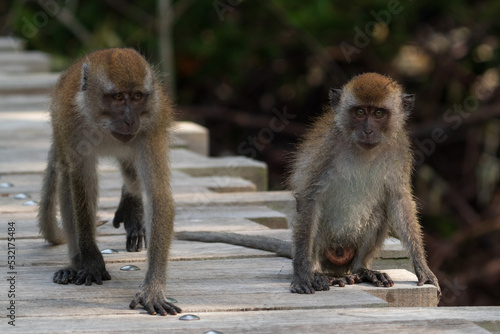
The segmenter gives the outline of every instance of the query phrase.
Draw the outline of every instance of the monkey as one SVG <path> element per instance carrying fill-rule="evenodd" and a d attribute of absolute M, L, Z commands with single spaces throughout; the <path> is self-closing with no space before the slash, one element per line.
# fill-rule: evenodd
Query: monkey
<path fill-rule="evenodd" d="M 143 56 L 133 49 L 114 48 L 96 51 L 78 60 L 61 75 L 52 92 L 50 110 L 53 139 L 49 151 L 38 216 L 40 232 L 47 241 L 53 244 L 68 243 L 70 265 L 55 272 L 52 282 L 62 284 L 91 285 L 95 283 L 99 285 L 111 278 L 95 240 L 95 226 L 98 192 L 97 162 L 99 157 L 110 157 L 117 160 L 124 180 L 120 201 L 112 224 L 117 227 L 123 222 L 127 233 L 127 251 L 141 251 L 143 239 L 147 245 L 148 268 L 143 282 L 129 306 L 132 310 L 140 303 L 149 314 L 172 315 L 182 312 L 180 308 L 168 302 L 165 295 L 167 262 L 173 231 L 174 207 L 170 187 L 170 172 L 168 158 L 168 132 L 173 116 L 173 105 L 156 74 Z M 56 217 L 56 209 L 58 201 L 63 229 L 59 227 Z M 144 204 L 142 197 L 143 192 L 146 198 Z"/>
<path fill-rule="evenodd" d="M 315 121 L 300 143 L 291 164 L 288 184 L 296 201 L 296 208 L 292 222 L 292 244 L 270 237 L 236 235 L 231 233 L 180 232 L 175 235 L 177 239 L 213 242 L 223 242 L 271 251 L 283 256 L 292 258 L 293 274 L 290 291 L 294 293 L 307 294 L 328 290 L 330 286 L 369 282 L 376 286 L 392 287 L 394 283 L 388 274 L 370 269 L 371 262 L 380 249 L 390 230 L 396 233 L 411 256 L 419 286 L 429 283 L 437 287 L 439 299 L 440 289 L 437 278 L 429 268 L 426 261 L 421 229 L 417 216 L 416 204 L 412 194 L 411 177 L 413 162 L 409 138 L 405 125 L 414 104 L 414 95 L 405 93 L 401 85 L 388 76 L 375 73 L 366 73 L 354 77 L 340 89 L 329 90 L 330 104 L 323 115 Z"/>

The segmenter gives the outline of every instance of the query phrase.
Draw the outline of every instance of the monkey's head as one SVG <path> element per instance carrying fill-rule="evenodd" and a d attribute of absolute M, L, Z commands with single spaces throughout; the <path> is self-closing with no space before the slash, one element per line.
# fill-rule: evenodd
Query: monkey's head
<path fill-rule="evenodd" d="M 105 130 L 110 132 L 113 137 L 121 142 L 126 143 L 134 139 L 141 129 L 141 123 L 150 122 L 152 116 L 150 112 L 153 108 L 152 104 L 155 99 L 152 95 L 155 91 L 154 73 L 148 63 L 139 53 L 132 49 L 108 49 L 95 52 L 84 58 L 81 64 L 81 77 L 80 88 L 76 98 L 81 110 L 87 111 L 85 116 Z M 90 116 L 88 110 L 91 110 Z"/>
<path fill-rule="evenodd" d="M 404 123 L 413 106 L 414 96 L 403 92 L 402 87 L 395 81 L 388 77 L 375 73 L 367 73 L 355 77 L 341 89 L 330 89 L 330 96 L 331 104 L 335 112 L 335 125 L 348 139 L 364 150 L 370 150 L 391 139 L 396 139 L 399 133 L 404 130 Z"/>

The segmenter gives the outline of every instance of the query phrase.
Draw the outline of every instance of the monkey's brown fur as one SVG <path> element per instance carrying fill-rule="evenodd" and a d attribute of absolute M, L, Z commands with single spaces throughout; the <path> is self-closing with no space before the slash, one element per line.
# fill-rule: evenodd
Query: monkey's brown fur
<path fill-rule="evenodd" d="M 362 281 L 369 281 L 376 285 L 392 286 L 394 281 L 386 274 L 370 270 L 370 263 L 380 249 L 390 228 L 394 229 L 411 255 L 419 285 L 430 283 L 439 288 L 438 281 L 427 265 L 415 203 L 413 199 L 410 180 L 413 162 L 408 135 L 405 129 L 405 122 L 413 104 L 413 95 L 404 94 L 400 85 L 388 77 L 374 73 L 368 73 L 353 78 L 340 90 L 330 90 L 331 104 L 324 115 L 318 118 L 299 146 L 291 167 L 289 186 L 296 199 L 296 213 L 292 223 L 293 235 L 293 250 L 283 246 L 281 241 L 273 250 L 280 249 L 281 254 L 293 253 L 294 276 L 291 285 L 291 291 L 298 293 L 313 293 L 320 290 L 328 290 L 331 284 L 344 285 L 343 278 L 350 284 Z M 239 244 L 228 235 L 213 235 L 202 239 Z M 201 234 L 192 232 L 176 235 L 182 239 L 197 240 Z M 257 244 L 256 237 L 246 241 L 246 245 Z M 274 242 L 271 238 L 266 238 L 267 245 Z"/>
<path fill-rule="evenodd" d="M 113 224 L 117 228 L 122 221 L 127 231 L 127 251 L 139 251 L 146 234 L 148 243 L 148 269 L 142 286 L 130 304 L 131 309 L 140 303 L 151 314 L 175 314 L 182 310 L 167 302 L 165 297 L 166 267 L 173 229 L 174 208 L 170 188 L 168 160 L 168 131 L 173 113 L 171 104 L 153 70 L 142 56 L 132 49 L 108 49 L 92 53 L 75 62 L 60 78 L 53 92 L 50 109 L 53 132 L 53 144 L 50 148 L 39 213 L 40 230 L 45 239 L 54 244 L 68 242 L 70 265 L 55 273 L 53 282 L 61 284 L 75 283 L 89 285 L 111 279 L 95 241 L 95 220 L 97 207 L 98 187 L 97 163 L 100 156 L 117 158 L 124 180 L 122 196 Z M 57 192 L 59 196 L 59 203 L 64 232 L 58 227 L 56 217 Z M 142 192 L 146 194 L 146 210 L 143 209 Z"/>

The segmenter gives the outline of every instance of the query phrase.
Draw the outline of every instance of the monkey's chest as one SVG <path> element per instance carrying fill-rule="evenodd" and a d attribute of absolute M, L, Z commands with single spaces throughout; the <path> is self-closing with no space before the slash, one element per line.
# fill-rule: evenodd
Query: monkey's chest
<path fill-rule="evenodd" d="M 381 182 L 381 174 L 378 178 L 374 175 L 368 175 L 364 174 L 360 175 L 349 174 L 347 175 L 339 175 L 332 177 L 323 194 L 321 204 L 321 211 L 320 230 L 326 234 L 331 244 L 335 245 L 346 246 L 357 244 L 357 240 L 370 230 L 378 228 L 383 215 L 384 193 L 384 182 Z"/>

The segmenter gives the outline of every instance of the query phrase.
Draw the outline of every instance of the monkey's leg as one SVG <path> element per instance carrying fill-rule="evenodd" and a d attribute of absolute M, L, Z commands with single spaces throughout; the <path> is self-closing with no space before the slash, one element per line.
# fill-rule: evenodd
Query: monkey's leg
<path fill-rule="evenodd" d="M 371 262 L 378 251 L 382 246 L 387 234 L 388 228 L 386 216 L 384 211 L 375 209 L 371 221 L 370 225 L 375 227 L 366 231 L 364 240 L 358 250 L 353 262 L 353 275 L 346 276 L 346 280 L 348 284 L 351 284 L 363 282 L 369 282 L 378 287 L 382 285 L 385 287 L 391 287 L 395 284 L 388 274 L 369 269 Z"/>
<path fill-rule="evenodd" d="M 103 280 L 110 280 L 111 278 L 105 267 L 104 261 L 95 241 L 95 222 L 98 192 L 96 162 L 92 158 L 87 156 L 79 162 L 75 162 L 70 171 L 69 175 L 74 213 L 76 235 L 79 259 L 79 264 L 78 271 L 75 278 L 75 284 L 79 285 L 81 284 L 90 285 L 94 282 L 100 285 Z"/>
<path fill-rule="evenodd" d="M 48 154 L 48 161 L 43 183 L 38 218 L 40 230 L 43 237 L 49 242 L 53 244 L 62 244 L 66 242 L 66 239 L 64 235 L 64 231 L 59 227 L 56 216 L 57 206 L 57 193 L 58 191 L 57 186 L 58 180 L 57 159 L 56 148 L 54 144 L 52 144 Z"/>
<path fill-rule="evenodd" d="M 127 251 L 132 252 L 142 251 L 143 239 L 145 243 L 145 230 L 143 218 L 144 216 L 144 211 L 140 183 L 135 168 L 131 163 L 120 161 L 121 169 L 124 181 L 124 185 L 122 189 L 121 199 L 113 220 L 113 227 L 118 228 L 123 221 L 127 235 L 126 246 Z"/>
<path fill-rule="evenodd" d="M 314 259 L 313 240 L 315 239 L 317 227 L 319 219 L 319 209 L 317 201 L 311 200 L 303 200 L 297 196 L 297 214 L 293 229 L 294 250 L 293 265 L 294 271 L 290 289 L 292 293 L 311 294 L 317 291 L 325 291 L 329 290 L 330 282 L 328 278 L 321 273 L 314 271 Z M 311 198 L 309 195 L 305 198 Z"/>
<path fill-rule="evenodd" d="M 417 285 L 431 284 L 437 287 L 438 299 L 441 297 L 441 290 L 437 278 L 427 265 L 423 243 L 421 228 L 416 215 L 416 206 L 411 194 L 409 192 L 391 193 L 388 205 L 388 212 L 389 220 L 393 225 L 395 230 L 404 246 L 409 252 L 412 258 L 416 274 L 418 281 Z M 409 186 L 404 189 L 410 189 Z"/>
<path fill-rule="evenodd" d="M 168 160 L 166 155 L 168 148 L 166 137 L 162 134 L 150 134 L 149 141 L 145 138 L 139 150 L 140 153 L 138 171 L 147 196 L 147 215 L 146 224 L 148 239 L 148 269 L 143 283 L 139 291 L 134 297 L 129 306 L 133 309 L 140 303 L 149 314 L 174 315 L 183 310 L 167 301 L 165 293 L 166 287 L 166 272 L 168 256 L 173 233 L 174 209 L 173 200 L 170 190 Z"/>
<path fill-rule="evenodd" d="M 53 278 L 54 283 L 64 284 L 75 283 L 76 275 L 81 263 L 78 251 L 74 217 L 73 205 L 71 196 L 70 184 L 68 170 L 69 166 L 61 164 L 61 170 L 59 184 L 59 198 L 61 217 L 68 244 L 68 252 L 70 260 L 70 265 L 56 272 Z"/>

